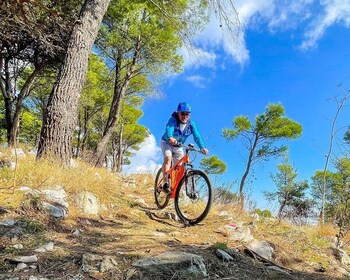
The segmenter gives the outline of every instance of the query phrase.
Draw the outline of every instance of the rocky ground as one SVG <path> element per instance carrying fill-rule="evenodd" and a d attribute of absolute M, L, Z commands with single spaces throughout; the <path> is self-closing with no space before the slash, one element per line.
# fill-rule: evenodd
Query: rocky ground
<path fill-rule="evenodd" d="M 325 267 L 316 261 L 305 260 L 302 255 L 298 256 L 295 252 L 305 252 L 305 248 L 301 250 L 299 244 L 291 248 L 283 247 L 277 239 L 269 238 L 260 228 L 267 230 L 271 224 L 260 222 L 257 217 L 243 217 L 232 212 L 232 206 L 222 206 L 214 205 L 208 217 L 198 225 L 189 227 L 177 220 L 172 202 L 165 210 L 156 210 L 153 199 L 152 180 L 148 182 L 143 180 L 141 184 L 125 184 L 118 191 L 119 198 L 98 214 L 94 215 L 78 212 L 72 207 L 68 208 L 64 217 L 59 218 L 49 215 L 42 196 L 38 198 L 28 196 L 18 208 L 8 208 L 0 206 L 0 279 L 72 279 L 230 279 L 342 279 L 347 272 L 332 255 L 329 249 L 322 250 L 313 243 L 316 253 L 329 265 Z M 293 238 L 288 234 L 293 233 L 295 240 L 305 238 L 299 229 L 292 230 L 278 226 L 280 239 Z M 251 246 L 253 242 L 267 246 L 258 254 Z"/>

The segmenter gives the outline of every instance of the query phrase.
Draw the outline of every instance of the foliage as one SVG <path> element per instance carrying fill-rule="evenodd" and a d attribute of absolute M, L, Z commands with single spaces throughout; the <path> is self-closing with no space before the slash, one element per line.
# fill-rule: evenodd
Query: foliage
<path fill-rule="evenodd" d="M 17 139 L 21 113 L 25 101 L 31 93 L 31 88 L 35 80 L 45 69 L 59 65 L 64 57 L 69 35 L 74 22 L 78 14 L 77 9 L 81 6 L 81 1 L 75 0 L 56 2 L 58 1 L 10 1 L 6 0 L 1 2 L 0 7 L 1 20 L 0 25 L 0 90 L 5 102 L 5 122 L 7 133 L 7 143 L 12 146 Z"/>
<path fill-rule="evenodd" d="M 143 113 L 139 108 L 143 105 L 143 98 L 135 96 L 128 96 L 122 106 L 121 114 L 118 125 L 115 130 L 112 137 L 112 147 L 113 163 L 112 168 L 115 168 L 115 171 L 120 172 L 122 171 L 122 165 L 127 165 L 131 163 L 130 159 L 140 147 L 140 144 L 143 143 L 149 134 L 149 132 L 147 128 L 137 123 L 138 119 L 142 117 Z"/>
<path fill-rule="evenodd" d="M 23 112 L 22 116 L 22 120 L 20 126 L 20 142 L 24 143 L 29 146 L 34 147 L 36 146 L 40 132 L 40 129 L 42 124 L 41 120 L 37 118 L 37 116 L 30 111 L 27 110 Z"/>
<path fill-rule="evenodd" d="M 230 184 L 227 186 L 223 185 L 214 189 L 214 202 L 220 204 L 224 205 L 227 204 L 232 204 L 236 203 L 239 199 L 239 196 L 235 193 L 230 190 L 231 187 Z"/>
<path fill-rule="evenodd" d="M 271 218 L 273 217 L 272 213 L 268 210 L 266 209 L 262 210 L 258 209 L 255 209 L 255 213 L 256 213 L 261 217 L 267 218 Z"/>
<path fill-rule="evenodd" d="M 349 144 L 350 144 L 350 129 L 349 127 L 344 136 L 344 140 Z"/>
<path fill-rule="evenodd" d="M 112 97 L 113 81 L 108 67 L 103 59 L 95 54 L 90 54 L 87 76 L 79 103 L 78 114 L 78 129 L 74 138 L 73 143 L 76 149 L 75 156 L 77 157 L 88 150 L 93 150 L 96 146 L 102 134 L 101 127 L 101 122 L 105 123 L 108 115 L 108 106 L 110 105 Z"/>
<path fill-rule="evenodd" d="M 103 20 L 96 42 L 96 47 L 101 55 L 108 61 L 108 65 L 114 69 L 114 83 L 112 103 L 109 109 L 108 118 L 103 129 L 102 137 L 98 143 L 95 152 L 96 166 L 102 166 L 105 160 L 107 151 L 107 145 L 114 130 L 120 123 L 120 116 L 122 108 L 122 104 L 126 95 L 132 95 L 136 93 L 149 94 L 153 93 L 156 78 L 167 73 L 180 72 L 182 64 L 182 58 L 178 55 L 177 51 L 181 46 L 181 40 L 177 35 L 177 30 L 185 28 L 182 22 L 176 18 L 186 11 L 186 1 L 174 1 L 163 3 L 164 10 L 160 10 L 158 6 L 153 2 L 133 0 L 133 1 L 126 0 L 118 1 L 113 0 L 110 4 L 107 12 Z M 176 7 L 176 9 L 170 9 L 170 7 Z M 166 11 L 167 15 L 162 12 Z"/>
<path fill-rule="evenodd" d="M 200 163 L 200 167 L 208 174 L 221 174 L 225 173 L 226 169 L 226 164 L 222 161 L 215 155 L 209 158 L 203 158 Z"/>
<path fill-rule="evenodd" d="M 78 0 L 58 1 L 51 0 L 45 1 L 21 1 L 3 0 L 0 5 L 0 11 L 2 20 L 0 22 L 0 49 L 8 55 L 12 55 L 17 58 L 26 61 L 30 58 L 35 58 L 37 63 L 43 63 L 43 61 L 54 58 L 56 59 L 63 54 L 72 25 L 78 14 L 82 1 Z"/>
<path fill-rule="evenodd" d="M 251 168 L 254 164 L 263 160 L 267 160 L 271 157 L 277 157 L 282 155 L 287 151 L 287 146 L 283 145 L 278 146 L 278 141 L 286 139 L 295 139 L 301 136 L 302 130 L 302 126 L 298 123 L 284 116 L 285 113 L 284 108 L 281 104 L 269 104 L 264 113 L 255 117 L 255 124 L 252 123 L 247 116 L 239 116 L 234 118 L 233 123 L 233 128 L 227 128 L 223 129 L 223 136 L 227 141 L 231 141 L 239 137 L 241 138 L 245 147 L 248 152 L 248 157 L 246 161 L 246 168 L 240 182 L 240 189 L 241 203 L 243 203 L 243 190 L 246 180 Z"/>
<path fill-rule="evenodd" d="M 325 171 L 327 172 L 322 171 L 319 170 L 315 172 L 314 176 L 311 177 L 312 181 L 311 186 L 311 194 L 320 212 L 322 211 L 323 190 L 324 178 L 326 182 L 325 195 L 325 200 L 326 204 L 330 203 L 331 201 L 332 186 L 334 185 L 335 175 L 335 174 L 329 171 Z"/>
<path fill-rule="evenodd" d="M 326 217 L 331 219 L 336 225 L 338 229 L 338 232 L 336 236 L 339 244 L 341 239 L 350 231 L 350 195 L 349 197 L 350 189 L 350 160 L 347 158 L 339 158 L 335 164 L 337 171 L 334 175 L 334 179 L 332 187 L 332 191 L 330 195 L 330 200 L 328 204 L 326 204 Z"/>
<path fill-rule="evenodd" d="M 283 163 L 279 164 L 278 167 L 279 172 L 271 176 L 273 181 L 278 189 L 274 192 L 265 192 L 265 197 L 270 201 L 277 200 L 279 204 L 279 208 L 277 216 L 280 219 L 284 217 L 295 218 L 304 217 L 302 218 L 307 218 L 312 208 L 312 204 L 311 201 L 307 200 L 305 196 L 305 191 L 308 187 L 308 183 L 306 181 L 296 182 L 295 180 L 298 174 L 294 166 L 289 163 L 288 159 L 285 159 Z"/>

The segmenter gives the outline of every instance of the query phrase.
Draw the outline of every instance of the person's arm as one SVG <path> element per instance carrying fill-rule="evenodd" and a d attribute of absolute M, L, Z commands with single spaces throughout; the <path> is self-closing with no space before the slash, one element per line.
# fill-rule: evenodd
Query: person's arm
<path fill-rule="evenodd" d="M 173 133 L 174 134 L 175 127 L 177 123 L 176 119 L 173 117 L 171 117 L 168 122 L 166 126 L 166 133 L 167 139 L 170 144 L 176 144 L 177 142 L 176 138 L 175 140 Z"/>
<path fill-rule="evenodd" d="M 193 136 L 194 140 L 203 154 L 208 154 L 208 150 L 205 147 L 204 142 L 201 136 L 195 123 L 192 121 L 191 123 Z"/>

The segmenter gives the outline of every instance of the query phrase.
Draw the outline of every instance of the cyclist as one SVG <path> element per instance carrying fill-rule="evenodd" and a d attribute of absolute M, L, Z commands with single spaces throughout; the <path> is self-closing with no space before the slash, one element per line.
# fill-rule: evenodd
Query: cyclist
<path fill-rule="evenodd" d="M 185 102 L 180 102 L 177 107 L 177 110 L 173 112 L 170 118 L 167 123 L 165 132 L 161 139 L 161 147 L 164 159 L 163 166 L 162 165 L 163 177 L 167 179 L 163 186 L 163 190 L 169 194 L 171 194 L 171 190 L 169 186 L 168 178 L 166 178 L 166 173 L 170 168 L 172 160 L 175 164 L 184 155 L 184 151 L 181 147 L 173 146 L 179 143 L 184 144 L 187 138 L 192 134 L 195 141 L 201 151 L 204 155 L 208 155 L 208 151 L 205 147 L 204 143 L 200 134 L 193 120 L 190 119 L 191 107 L 189 103 Z"/>

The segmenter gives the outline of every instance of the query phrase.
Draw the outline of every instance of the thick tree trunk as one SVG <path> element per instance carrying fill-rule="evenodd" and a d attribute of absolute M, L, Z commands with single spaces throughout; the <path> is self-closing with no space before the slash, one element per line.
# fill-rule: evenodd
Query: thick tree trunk
<path fill-rule="evenodd" d="M 81 10 L 79 20 L 75 23 L 67 49 L 67 52 L 59 73 L 58 77 L 50 96 L 42 127 L 38 150 L 37 158 L 52 156 L 63 164 L 68 165 L 71 157 L 72 149 L 72 140 L 74 131 L 77 121 L 77 113 L 78 103 L 86 76 L 88 65 L 88 57 L 99 29 L 100 24 L 109 4 L 110 0 L 86 0 Z"/>

